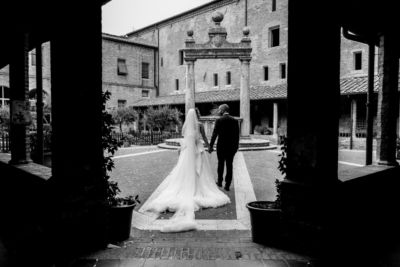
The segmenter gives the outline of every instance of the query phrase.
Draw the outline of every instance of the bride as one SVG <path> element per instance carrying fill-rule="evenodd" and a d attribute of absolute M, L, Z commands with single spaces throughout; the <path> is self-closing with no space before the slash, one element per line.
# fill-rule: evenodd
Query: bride
<path fill-rule="evenodd" d="M 224 193 L 218 189 L 214 179 L 209 158 L 209 154 L 205 151 L 201 138 L 202 138 L 208 147 L 208 142 L 204 132 L 203 126 L 198 120 L 199 114 L 193 109 L 189 109 L 185 122 L 182 129 L 183 140 L 181 142 L 180 154 L 177 163 L 173 169 L 143 206 L 140 210 L 154 212 L 158 214 L 165 211 L 170 211 L 175 212 L 169 221 L 167 225 L 160 229 L 163 232 L 176 232 L 196 229 L 195 212 L 202 208 L 215 208 L 230 203 L 229 197 Z"/>

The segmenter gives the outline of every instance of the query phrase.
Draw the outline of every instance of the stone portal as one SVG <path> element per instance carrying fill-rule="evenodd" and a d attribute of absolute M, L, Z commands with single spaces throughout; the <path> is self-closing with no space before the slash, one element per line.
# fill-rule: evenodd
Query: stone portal
<path fill-rule="evenodd" d="M 249 36 L 250 31 L 248 27 L 243 28 L 243 36 L 240 43 L 231 43 L 226 40 L 227 34 L 226 29 L 220 25 L 224 17 L 222 13 L 216 12 L 212 18 L 215 24 L 209 31 L 209 41 L 203 44 L 196 44 L 196 43 L 193 37 L 193 33 L 192 29 L 187 32 L 188 37 L 185 42 L 184 57 L 187 66 L 186 77 L 185 106 L 185 114 L 191 108 L 195 108 L 195 77 L 194 64 L 197 59 L 219 59 L 236 58 L 241 61 L 240 97 L 240 116 L 242 120 L 241 127 L 241 137 L 250 137 L 250 79 L 251 43 Z"/>

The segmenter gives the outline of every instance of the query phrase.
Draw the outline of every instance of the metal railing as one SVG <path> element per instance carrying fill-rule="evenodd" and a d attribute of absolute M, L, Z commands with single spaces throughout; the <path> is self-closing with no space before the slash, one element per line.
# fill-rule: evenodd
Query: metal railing
<path fill-rule="evenodd" d="M 7 133 L 2 133 L 0 136 L 0 151 L 4 153 L 6 153 L 10 151 L 10 141 L 9 134 Z"/>
<path fill-rule="evenodd" d="M 181 134 L 176 132 L 132 132 L 128 133 L 114 132 L 112 136 L 118 140 L 118 141 L 123 143 L 124 146 L 131 145 L 156 145 L 165 142 L 166 139 L 177 138 L 181 138 Z"/>

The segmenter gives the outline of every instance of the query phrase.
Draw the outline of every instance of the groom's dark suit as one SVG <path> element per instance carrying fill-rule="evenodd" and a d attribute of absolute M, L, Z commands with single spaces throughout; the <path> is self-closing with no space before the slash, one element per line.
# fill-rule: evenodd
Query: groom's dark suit
<path fill-rule="evenodd" d="M 210 144 L 211 152 L 216 139 L 218 136 L 217 146 L 218 168 L 218 185 L 222 185 L 223 176 L 225 161 L 227 169 L 225 179 L 225 189 L 229 190 L 230 185 L 232 181 L 232 165 L 234 156 L 238 149 L 239 143 L 239 130 L 238 121 L 227 113 L 226 113 L 216 120 Z"/>

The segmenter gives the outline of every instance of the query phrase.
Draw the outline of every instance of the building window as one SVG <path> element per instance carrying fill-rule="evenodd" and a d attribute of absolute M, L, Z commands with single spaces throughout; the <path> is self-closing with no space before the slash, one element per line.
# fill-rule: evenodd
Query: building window
<path fill-rule="evenodd" d="M 149 63 L 145 62 L 142 62 L 142 79 L 149 79 Z"/>
<path fill-rule="evenodd" d="M 275 47 L 280 45 L 280 27 L 278 26 L 276 26 L 269 29 L 269 41 L 270 47 Z"/>
<path fill-rule="evenodd" d="M 227 72 L 226 73 L 226 85 L 231 85 L 231 72 L 229 71 Z"/>
<path fill-rule="evenodd" d="M 33 51 L 30 53 L 31 59 L 31 64 L 32 66 L 36 66 L 36 55 L 35 51 Z"/>
<path fill-rule="evenodd" d="M 272 0 L 272 11 L 276 11 L 276 1 L 278 0 Z"/>
<path fill-rule="evenodd" d="M 126 104 L 127 101 L 122 99 L 118 99 L 118 108 L 123 108 L 127 105 Z"/>
<path fill-rule="evenodd" d="M 162 68 L 163 65 L 163 58 L 161 56 L 161 61 L 160 64 Z"/>
<path fill-rule="evenodd" d="M 215 87 L 218 86 L 218 75 L 219 74 L 215 73 L 213 75 L 213 83 Z"/>
<path fill-rule="evenodd" d="M 145 98 L 149 97 L 149 90 L 142 90 L 142 97 L 147 97 Z"/>
<path fill-rule="evenodd" d="M 128 72 L 127 71 L 126 60 L 124 59 L 119 59 L 121 58 L 117 59 L 117 71 L 118 75 L 127 75 Z"/>
<path fill-rule="evenodd" d="M 264 72 L 264 81 L 268 81 L 269 79 L 269 70 L 268 66 L 264 66 L 263 68 Z"/>
<path fill-rule="evenodd" d="M 286 65 L 285 63 L 281 63 L 280 66 L 280 75 L 281 79 L 285 79 L 286 77 Z"/>
<path fill-rule="evenodd" d="M 360 51 L 356 51 L 358 52 L 354 52 L 353 55 L 354 66 L 354 70 L 361 70 L 362 68 L 362 52 Z"/>
<path fill-rule="evenodd" d="M 181 50 L 179 52 L 179 65 L 183 65 L 184 63 L 184 52 L 185 51 Z"/>
<path fill-rule="evenodd" d="M 179 91 L 179 79 L 175 79 L 175 90 L 178 91 Z"/>
<path fill-rule="evenodd" d="M 0 106 L 4 106 L 9 105 L 10 95 L 10 91 L 8 87 L 4 86 L 0 86 Z"/>

